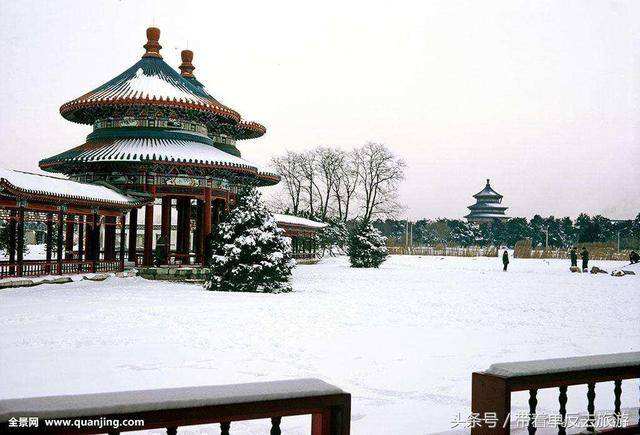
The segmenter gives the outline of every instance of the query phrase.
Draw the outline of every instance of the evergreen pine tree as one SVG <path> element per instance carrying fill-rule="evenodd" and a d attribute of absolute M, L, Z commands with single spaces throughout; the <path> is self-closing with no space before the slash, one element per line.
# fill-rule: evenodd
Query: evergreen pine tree
<path fill-rule="evenodd" d="M 365 221 L 354 226 L 349 234 L 348 245 L 348 252 L 350 259 L 351 267 L 365 268 L 378 267 L 385 261 L 388 255 L 385 238 L 380 231 L 373 227 L 369 222 Z"/>
<path fill-rule="evenodd" d="M 204 287 L 210 290 L 248 292 L 265 292 L 272 293 L 287 292 L 292 290 L 289 280 L 295 261 L 292 256 L 290 240 L 283 235 L 284 231 L 277 227 L 275 219 L 262 202 L 259 193 L 255 188 L 240 194 L 236 205 L 212 234 L 210 249 L 210 271 Z"/>
<path fill-rule="evenodd" d="M 344 254 L 345 242 L 348 236 L 348 232 L 345 223 L 341 221 L 330 222 L 330 221 L 326 227 L 320 229 L 317 236 L 319 245 L 322 251 L 322 255 L 324 255 L 325 251 L 328 251 L 330 256 L 333 256 L 336 250 Z"/>

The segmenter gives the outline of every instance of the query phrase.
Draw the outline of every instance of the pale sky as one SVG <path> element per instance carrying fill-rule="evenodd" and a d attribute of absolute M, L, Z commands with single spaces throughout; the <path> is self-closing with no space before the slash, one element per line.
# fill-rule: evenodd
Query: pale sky
<path fill-rule="evenodd" d="M 269 129 L 263 138 L 239 143 L 244 158 L 262 164 L 288 149 L 301 151 L 316 145 L 332 145 L 348 149 L 368 141 L 384 142 L 408 163 L 407 174 L 400 193 L 409 217 L 462 217 L 487 178 L 503 196 L 509 215 L 530 217 L 535 213 L 560 216 L 603 212 L 614 218 L 631 218 L 640 210 L 640 2 L 593 0 L 559 1 L 315 1 L 162 1 L 158 0 L 58 1 L 3 1 L 0 6 L 1 53 L 0 116 L 0 166 L 36 172 L 38 160 L 83 143 L 91 127 L 69 123 L 58 114 L 60 105 L 102 84 L 135 63 L 142 56 L 146 26 L 160 27 L 163 58 L 176 69 L 182 48 L 194 50 L 195 74 L 216 98 Z"/>

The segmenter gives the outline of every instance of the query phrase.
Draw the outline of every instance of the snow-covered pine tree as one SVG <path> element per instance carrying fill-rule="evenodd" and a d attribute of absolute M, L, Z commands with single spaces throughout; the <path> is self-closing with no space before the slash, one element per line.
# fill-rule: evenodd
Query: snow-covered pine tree
<path fill-rule="evenodd" d="M 350 259 L 351 267 L 364 268 L 378 267 L 386 260 L 388 253 L 386 246 L 386 240 L 379 230 L 373 227 L 369 222 L 365 221 L 357 224 L 353 227 L 349 235 L 348 242 L 348 252 Z"/>
<path fill-rule="evenodd" d="M 290 240 L 284 236 L 284 231 L 278 227 L 273 216 L 261 201 L 259 192 L 254 188 L 239 194 L 237 204 L 212 234 L 211 245 L 210 271 L 204 286 L 209 290 L 249 292 L 265 292 L 272 293 L 287 292 L 292 290 L 289 280 L 295 261 L 292 256 Z"/>
<path fill-rule="evenodd" d="M 347 228 L 344 222 L 340 221 L 330 221 L 329 219 L 328 225 L 320 230 L 318 233 L 318 242 L 324 256 L 326 250 L 330 256 L 335 255 L 336 251 L 343 254 L 348 234 Z"/>

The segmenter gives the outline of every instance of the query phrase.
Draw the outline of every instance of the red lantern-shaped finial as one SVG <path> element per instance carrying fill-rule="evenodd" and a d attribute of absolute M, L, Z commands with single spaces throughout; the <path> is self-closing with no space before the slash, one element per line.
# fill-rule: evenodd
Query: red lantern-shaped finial
<path fill-rule="evenodd" d="M 193 52 L 190 50 L 183 50 L 181 53 L 182 64 L 179 67 L 181 72 L 181 76 L 186 77 L 194 77 L 193 72 L 195 68 L 192 63 L 193 57 Z"/>
<path fill-rule="evenodd" d="M 153 57 L 162 58 L 159 52 L 162 47 L 159 43 L 160 29 L 153 27 L 149 27 L 146 31 L 147 38 L 147 42 L 144 46 L 146 51 L 143 57 Z"/>

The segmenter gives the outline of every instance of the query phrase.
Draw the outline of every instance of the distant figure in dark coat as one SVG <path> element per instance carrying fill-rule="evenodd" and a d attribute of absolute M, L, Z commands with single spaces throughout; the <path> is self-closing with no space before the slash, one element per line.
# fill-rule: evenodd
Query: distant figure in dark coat
<path fill-rule="evenodd" d="M 629 255 L 630 262 L 631 264 L 635 264 L 640 262 L 640 255 L 634 250 L 633 249 Z"/>
<path fill-rule="evenodd" d="M 507 269 L 509 262 L 509 258 L 507 250 L 505 250 L 502 257 L 503 267 L 503 271 L 507 271 Z"/>
<path fill-rule="evenodd" d="M 585 246 L 584 246 L 581 252 L 582 266 L 583 271 L 588 270 L 589 254 Z"/>
<path fill-rule="evenodd" d="M 572 247 L 571 251 L 570 252 L 571 266 L 573 267 L 577 267 L 577 252 L 575 247 Z"/>

